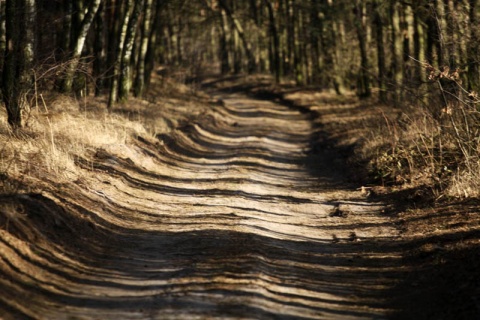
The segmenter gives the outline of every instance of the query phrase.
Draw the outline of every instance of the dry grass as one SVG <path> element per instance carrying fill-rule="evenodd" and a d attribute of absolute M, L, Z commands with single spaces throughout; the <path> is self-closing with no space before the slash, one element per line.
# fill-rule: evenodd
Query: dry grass
<path fill-rule="evenodd" d="M 326 132 L 338 148 L 353 146 L 353 153 L 348 155 L 350 164 L 355 168 L 352 174 L 359 173 L 361 177 L 351 177 L 356 180 L 364 180 L 366 174 L 372 183 L 403 188 L 428 187 L 436 197 L 480 197 L 480 114 L 477 110 L 479 104 L 453 103 L 447 108 L 442 108 L 442 102 L 431 98 L 426 106 L 421 100 L 408 103 L 417 103 L 395 108 L 387 104 L 381 104 L 376 97 L 360 101 L 352 96 L 337 97 L 328 93 L 314 93 L 307 91 L 297 91 L 293 94 L 284 95 L 288 99 L 319 113 L 322 130 Z M 430 97 L 439 97 L 433 92 Z"/>
<path fill-rule="evenodd" d="M 0 193 L 16 193 L 21 186 L 26 186 L 33 180 L 47 180 L 59 183 L 67 183 L 76 180 L 82 174 L 81 169 L 75 165 L 75 157 L 86 157 L 87 153 L 102 148 L 114 154 L 123 146 L 127 148 L 132 148 L 132 139 L 137 135 L 148 136 L 149 134 L 143 125 L 137 121 L 131 121 L 120 115 L 107 112 L 100 102 L 93 99 L 85 104 L 66 97 L 57 97 L 40 108 L 35 108 L 28 114 L 25 128 L 13 133 L 7 125 L 5 113 L 2 108 L 0 115 L 0 145 L 2 145 L 0 160 L 0 176 L 4 178 L 0 187 Z"/>
<path fill-rule="evenodd" d="M 480 162 L 478 134 L 479 121 L 474 117 L 465 117 L 466 113 L 462 105 L 454 111 L 442 111 L 438 117 L 425 108 L 406 108 L 400 118 L 389 120 L 385 118 L 385 124 L 372 132 L 370 141 L 363 147 L 370 162 L 371 169 L 382 182 L 406 183 L 410 186 L 424 185 L 429 186 L 436 192 L 437 196 L 460 197 L 480 197 Z"/>
<path fill-rule="evenodd" d="M 468 198 L 473 197 L 480 198 L 480 162 L 477 160 L 476 164 L 471 164 L 471 167 L 467 170 L 463 170 L 459 169 L 453 174 L 451 178 L 451 182 L 446 190 L 446 194 L 451 196 Z"/>
<path fill-rule="evenodd" d="M 153 159 L 146 156 L 135 144 L 136 137 L 154 140 L 157 135 L 166 134 L 178 127 L 181 122 L 189 121 L 207 112 L 208 97 L 199 93 L 194 93 L 186 86 L 158 76 L 152 78 L 152 89 L 146 99 L 131 98 L 127 104 L 115 106 L 110 112 L 106 109 L 106 97 L 95 98 L 90 96 L 77 100 L 70 97 L 53 94 L 49 96 L 37 95 L 34 101 L 35 107 L 25 114 L 25 127 L 13 133 L 8 125 L 5 108 L 0 108 L 0 194 L 14 195 L 37 188 L 40 181 L 48 181 L 55 185 L 74 182 L 89 173 L 75 164 L 75 159 L 79 157 L 87 159 L 101 149 L 111 156 L 131 160 L 140 167 L 154 167 Z"/>

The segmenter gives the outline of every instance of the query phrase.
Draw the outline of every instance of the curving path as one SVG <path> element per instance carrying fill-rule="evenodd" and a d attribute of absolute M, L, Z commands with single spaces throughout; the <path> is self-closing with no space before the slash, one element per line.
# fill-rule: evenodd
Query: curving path
<path fill-rule="evenodd" d="M 399 233 L 383 212 L 382 204 L 367 201 L 361 193 L 347 183 L 334 151 L 312 147 L 319 134 L 313 123 L 312 115 L 277 103 L 257 100 L 238 94 L 218 96 L 225 101 L 193 121 L 183 123 L 170 135 L 159 135 L 156 143 L 140 137 L 135 148 L 145 159 L 139 163 L 127 157 L 115 156 L 99 150 L 89 159 L 78 159 L 78 165 L 91 174 L 71 185 L 58 186 L 57 190 L 11 197 L 2 200 L 21 202 L 30 218 L 16 237 L 2 229 L 0 239 L 0 310 L 6 319 L 38 318 L 45 319 L 356 319 L 385 318 L 389 311 L 389 292 L 404 272 L 398 267 L 401 256 L 395 241 Z"/>

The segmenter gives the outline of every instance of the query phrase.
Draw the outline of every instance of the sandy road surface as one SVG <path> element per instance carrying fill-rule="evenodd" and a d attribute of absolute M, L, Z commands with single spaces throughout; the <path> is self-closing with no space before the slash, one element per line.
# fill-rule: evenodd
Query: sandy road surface
<path fill-rule="evenodd" d="M 273 102 L 256 100 L 242 95 L 219 95 L 224 101 L 193 121 L 184 123 L 169 135 L 159 135 L 156 143 L 140 139 L 136 148 L 146 159 L 144 163 L 136 163 L 130 159 L 97 152 L 88 160 L 79 160 L 79 166 L 92 173 L 76 186 L 59 186 L 60 193 L 52 191 L 18 196 L 29 216 L 32 229 L 41 223 L 47 231 L 26 233 L 22 240 L 2 230 L 0 240 L 0 309 L 5 319 L 39 318 L 51 319 L 332 319 L 385 318 L 388 313 L 388 291 L 403 274 L 398 265 L 400 254 L 394 240 L 398 237 L 397 231 L 384 213 L 382 204 L 368 201 L 355 187 L 346 183 L 344 171 L 333 150 L 312 149 L 312 139 L 317 136 L 310 115 Z"/>

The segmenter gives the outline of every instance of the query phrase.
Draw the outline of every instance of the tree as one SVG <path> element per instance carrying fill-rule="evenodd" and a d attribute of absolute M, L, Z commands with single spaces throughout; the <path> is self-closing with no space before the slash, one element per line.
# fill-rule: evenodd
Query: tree
<path fill-rule="evenodd" d="M 401 5 L 395 1 L 391 1 L 389 5 L 390 37 L 390 51 L 392 56 L 390 66 L 390 73 L 392 76 L 390 80 L 392 83 L 390 90 L 392 94 L 393 99 L 392 100 L 395 105 L 397 105 L 401 98 L 401 92 L 403 83 L 403 68 L 402 57 L 403 49 L 402 36 L 400 26 L 400 12 Z"/>
<path fill-rule="evenodd" d="M 119 82 L 119 78 L 122 71 L 121 68 L 122 67 L 123 51 L 125 45 L 128 28 L 131 14 L 133 10 L 134 4 L 134 0 L 127 0 L 124 9 L 124 14 L 122 19 L 116 20 L 121 22 L 116 34 L 117 38 L 117 43 L 115 49 L 115 59 L 113 62 L 113 73 L 111 82 L 110 87 L 110 91 L 108 103 L 108 108 L 111 108 L 118 100 Z M 120 13 L 119 7 L 120 8 L 118 3 L 115 12 Z"/>
<path fill-rule="evenodd" d="M 22 126 L 22 110 L 28 107 L 28 93 L 33 84 L 32 67 L 33 67 L 35 38 L 33 30 L 35 23 L 35 0 L 7 0 L 5 4 L 6 19 L 5 24 L 5 35 L 6 41 L 5 56 L 3 68 L 2 91 L 5 104 L 7 110 L 8 122 L 14 130 Z"/>
<path fill-rule="evenodd" d="M 136 0 L 132 11 L 129 20 L 124 46 L 122 49 L 121 64 L 121 69 L 119 87 L 118 100 L 123 102 L 127 100 L 133 83 L 132 68 L 132 58 L 134 55 L 134 51 L 133 53 L 135 39 L 137 31 L 138 23 L 140 16 L 142 13 L 142 9 L 144 9 L 144 0 Z"/>
<path fill-rule="evenodd" d="M 236 33 L 240 38 L 247 56 L 248 66 L 248 72 L 252 73 L 255 69 L 255 59 L 251 49 L 251 47 L 247 39 L 242 25 L 239 20 L 234 14 L 232 10 L 228 5 L 225 0 L 218 0 L 221 7 L 232 24 Z"/>
<path fill-rule="evenodd" d="M 479 0 L 469 0 L 469 12 L 470 38 L 468 42 L 467 57 L 467 67 L 468 89 L 474 97 L 476 94 L 480 94 L 480 26 L 479 11 L 480 7 Z"/>
<path fill-rule="evenodd" d="M 421 89 L 432 94 L 424 67 L 430 65 L 434 68 L 447 67 L 459 70 L 463 86 L 473 95 L 480 90 L 480 70 L 478 54 L 480 50 L 479 0 L 420 0 L 416 1 L 344 0 L 250 0 L 246 1 L 220 0 L 187 1 L 183 0 L 34 0 L 0 1 L 0 25 L 0 63 L 3 67 L 1 84 L 4 100 L 9 109 L 10 122 L 19 124 L 20 111 L 27 102 L 26 95 L 32 83 L 30 70 L 34 60 L 39 69 L 53 69 L 53 81 L 43 81 L 41 85 L 56 85 L 59 90 L 70 93 L 81 79 L 79 63 L 84 60 L 82 72 L 95 79 L 96 95 L 109 90 L 109 107 L 118 102 L 127 100 L 132 90 L 135 96 L 143 97 L 156 64 L 182 69 L 186 75 L 198 74 L 204 66 L 217 67 L 219 72 L 269 72 L 278 83 L 284 79 L 294 80 L 298 85 L 311 84 L 331 88 L 341 95 L 349 87 L 355 87 L 359 96 L 366 97 L 372 95 L 372 86 L 378 87 L 380 101 L 400 105 L 405 102 L 406 93 Z M 27 8 L 37 5 L 38 20 L 26 24 Z M 92 83 L 84 81 L 81 86 L 91 87 Z M 36 17 L 33 9 L 29 19 Z M 91 59 L 81 59 L 87 54 Z M 50 58 L 49 64 L 41 65 Z M 33 47 L 36 40 L 39 48 Z"/>
<path fill-rule="evenodd" d="M 358 84 L 357 91 L 359 96 L 364 97 L 368 97 L 371 95 L 370 78 L 369 73 L 370 65 L 368 57 L 367 46 L 367 36 L 365 19 L 365 11 L 366 9 L 364 0 L 356 0 L 353 11 L 354 11 L 354 19 L 355 23 L 359 49 L 361 58 L 360 69 L 360 74 L 358 78 Z"/>
<path fill-rule="evenodd" d="M 76 37 L 73 41 L 73 49 L 71 55 L 66 68 L 65 77 L 62 84 L 61 89 L 62 92 L 71 92 L 75 74 L 77 68 L 90 27 L 93 21 L 102 1 L 100 0 L 91 0 L 91 1 L 85 15 L 81 21 Z"/>
<path fill-rule="evenodd" d="M 386 61 L 384 43 L 384 20 L 383 13 L 381 9 L 380 4 L 378 0 L 373 0 L 374 24 L 377 48 L 377 74 L 379 90 L 379 97 L 382 102 L 385 102 L 387 99 L 387 91 L 386 81 L 387 77 L 386 68 Z"/>
<path fill-rule="evenodd" d="M 136 97 L 142 97 L 145 91 L 146 75 L 145 73 L 147 68 L 147 63 L 146 59 L 148 50 L 151 43 L 150 39 L 153 20 L 153 0 L 145 0 L 144 6 L 144 14 L 142 24 L 140 45 L 140 49 L 138 51 L 138 57 L 137 62 L 135 82 L 134 89 L 134 93 Z"/>
<path fill-rule="evenodd" d="M 280 48 L 279 35 L 277 30 L 276 23 L 275 15 L 273 6 L 270 0 L 264 0 L 267 8 L 268 14 L 270 35 L 272 43 L 273 51 L 272 57 L 273 57 L 272 69 L 275 75 L 276 82 L 280 82 L 280 78 L 282 74 L 280 62 Z"/>
<path fill-rule="evenodd" d="M 106 13 L 105 7 L 105 2 L 102 2 L 98 10 L 94 23 L 95 34 L 93 48 L 94 53 L 93 70 L 93 75 L 95 79 L 95 95 L 100 96 L 103 92 L 105 85 L 105 81 L 104 76 L 107 71 L 106 62 L 107 64 L 107 49 L 106 32 L 107 26 L 104 22 Z"/>

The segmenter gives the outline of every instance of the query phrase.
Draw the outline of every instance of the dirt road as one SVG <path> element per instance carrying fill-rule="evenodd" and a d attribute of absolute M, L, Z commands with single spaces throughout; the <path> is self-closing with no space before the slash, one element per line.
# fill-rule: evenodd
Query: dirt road
<path fill-rule="evenodd" d="M 225 94 L 217 96 L 224 101 L 191 121 L 181 123 L 171 134 L 158 135 L 156 142 L 140 138 L 134 150 L 143 157 L 141 161 L 96 150 L 90 159 L 78 159 L 78 165 L 91 174 L 71 185 L 58 185 L 59 193 L 53 190 L 16 196 L 13 200 L 22 202 L 29 219 L 25 234 L 17 239 L 2 229 L 1 244 L 0 309 L 6 319 L 38 318 L 43 319 L 332 319 L 385 318 L 389 311 L 388 292 L 404 274 L 399 265 L 400 254 L 396 241 L 398 232 L 384 212 L 383 204 L 370 201 L 353 185 L 347 183 L 346 171 L 336 152 L 318 145 L 319 129 L 314 127 L 311 114 L 277 103 L 252 99 L 240 94 Z"/>

